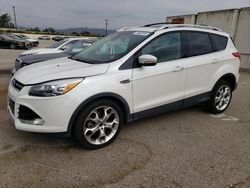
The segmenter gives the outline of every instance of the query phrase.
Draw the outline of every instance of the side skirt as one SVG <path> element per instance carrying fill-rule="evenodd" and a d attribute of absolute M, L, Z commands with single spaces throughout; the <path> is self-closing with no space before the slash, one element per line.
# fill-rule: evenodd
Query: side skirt
<path fill-rule="evenodd" d="M 148 117 L 151 117 L 157 115 L 163 114 L 168 112 L 173 111 L 184 108 L 192 106 L 206 101 L 209 100 L 211 92 L 205 92 L 207 93 L 200 94 L 189 98 L 171 103 L 157 107 L 139 112 L 131 114 L 132 118 L 132 121 L 134 121 Z M 129 122 L 131 122 L 130 120 Z"/>

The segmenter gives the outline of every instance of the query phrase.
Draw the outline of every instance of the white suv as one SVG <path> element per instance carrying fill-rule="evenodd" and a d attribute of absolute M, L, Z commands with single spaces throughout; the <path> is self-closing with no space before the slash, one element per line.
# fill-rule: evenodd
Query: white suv
<path fill-rule="evenodd" d="M 72 46 L 77 42 L 83 38 L 67 38 L 60 41 L 56 42 L 45 48 L 37 48 L 29 50 L 27 50 L 23 52 L 19 55 L 19 57 L 26 56 L 42 54 L 60 53 L 61 53 L 66 50 Z"/>
<path fill-rule="evenodd" d="M 236 88 L 239 78 L 239 53 L 235 47 L 229 35 L 215 28 L 203 26 L 191 25 L 152 24 L 141 27 L 125 28 L 95 43 L 87 49 L 71 57 L 66 57 L 32 65 L 19 70 L 10 81 L 8 96 L 8 108 L 17 129 L 27 131 L 49 133 L 65 133 L 72 134 L 85 148 L 96 149 L 108 145 L 117 137 L 124 122 L 130 122 L 148 116 L 154 115 L 200 103 L 205 103 L 211 113 L 222 113 L 228 106 L 232 97 L 232 91 Z"/>

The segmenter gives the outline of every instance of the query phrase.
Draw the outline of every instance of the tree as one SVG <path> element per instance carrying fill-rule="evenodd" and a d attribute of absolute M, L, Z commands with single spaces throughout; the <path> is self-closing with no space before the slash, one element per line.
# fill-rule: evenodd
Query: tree
<path fill-rule="evenodd" d="M 48 28 L 46 28 L 42 31 L 44 32 L 51 33 L 55 33 L 56 32 L 54 28 L 50 27 Z"/>
<path fill-rule="evenodd" d="M 7 13 L 0 15 L 0 27 L 9 28 L 14 28 L 15 27 L 13 23 L 11 21 L 12 17 L 11 19 L 11 16 Z"/>
<path fill-rule="evenodd" d="M 90 35 L 91 33 L 87 31 L 84 31 L 80 34 L 85 35 Z"/>
<path fill-rule="evenodd" d="M 38 27 L 33 28 L 31 29 L 36 32 L 40 32 L 40 28 Z"/>
<path fill-rule="evenodd" d="M 38 27 L 33 27 L 35 28 L 31 28 L 27 29 L 27 31 L 38 32 L 39 33 L 40 32 L 40 28 Z"/>
<path fill-rule="evenodd" d="M 77 32 L 71 32 L 71 35 L 79 36 L 81 35 Z"/>

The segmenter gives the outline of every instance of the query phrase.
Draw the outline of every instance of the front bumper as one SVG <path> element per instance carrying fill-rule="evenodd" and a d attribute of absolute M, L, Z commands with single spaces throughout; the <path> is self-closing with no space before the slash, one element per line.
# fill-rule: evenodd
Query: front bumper
<path fill-rule="evenodd" d="M 31 86 L 25 86 L 19 91 L 13 86 L 11 82 L 10 82 L 8 90 L 8 110 L 13 121 L 16 129 L 26 131 L 32 132 L 47 133 L 58 133 L 67 132 L 68 128 L 69 121 L 73 113 L 77 106 L 73 99 L 71 99 L 70 94 L 68 96 L 67 94 L 55 97 L 38 97 L 28 96 L 28 92 Z M 23 121 L 23 119 L 20 119 L 20 105 L 28 108 L 40 117 L 43 121 L 42 125 L 33 124 L 27 121 Z M 14 105 L 11 107 L 10 101 L 13 101 Z"/>
<path fill-rule="evenodd" d="M 26 43 L 18 43 L 17 46 L 18 48 L 22 49 L 26 49 Z"/>

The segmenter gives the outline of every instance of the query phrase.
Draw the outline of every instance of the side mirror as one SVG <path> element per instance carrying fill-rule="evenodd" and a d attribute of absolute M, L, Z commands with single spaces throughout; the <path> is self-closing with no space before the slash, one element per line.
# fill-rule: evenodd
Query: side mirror
<path fill-rule="evenodd" d="M 68 46 L 62 46 L 60 49 L 63 51 L 67 50 L 68 48 Z"/>
<path fill-rule="evenodd" d="M 157 57 L 153 56 L 153 55 L 146 54 L 144 55 L 139 56 L 138 61 L 139 59 L 139 64 L 143 66 L 152 66 L 156 65 L 157 61 Z"/>

